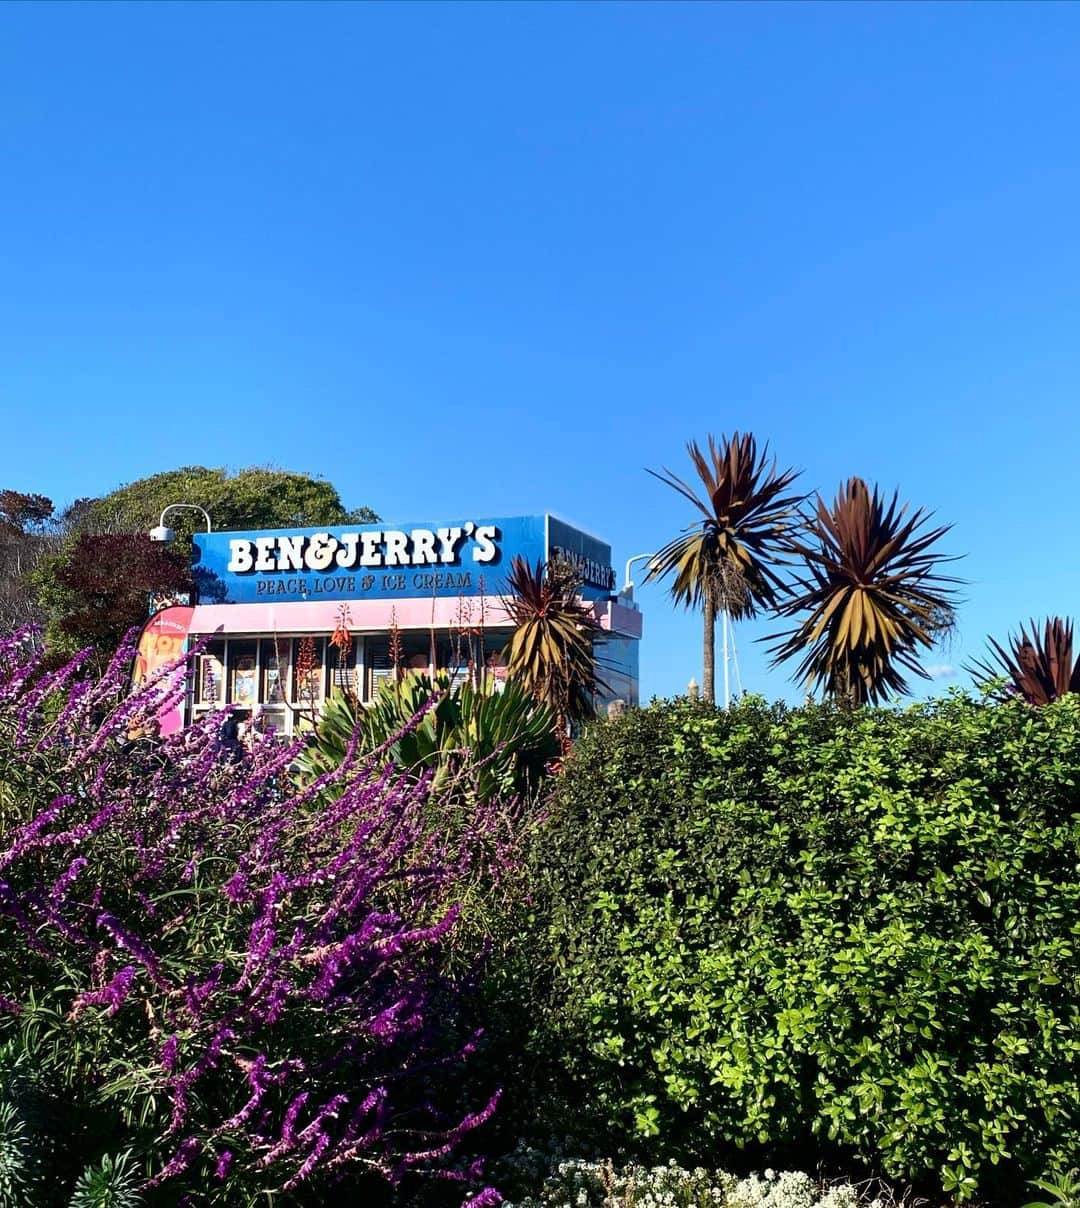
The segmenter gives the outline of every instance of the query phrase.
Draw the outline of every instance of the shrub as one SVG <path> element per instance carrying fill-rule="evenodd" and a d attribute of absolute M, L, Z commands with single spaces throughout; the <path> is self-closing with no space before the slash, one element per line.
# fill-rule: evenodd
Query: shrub
<path fill-rule="evenodd" d="M 441 1172 L 461 1139 L 491 1115 L 496 1098 L 457 1110 L 459 1064 L 476 1042 L 462 1015 L 459 982 L 447 976 L 440 952 L 460 919 L 455 887 L 503 856 L 491 836 L 506 818 L 496 805 L 482 807 L 450 837 L 432 830 L 430 784 L 347 758 L 336 771 L 298 793 L 283 775 L 298 750 L 266 740 L 239 758 L 221 740 L 221 716 L 162 740 L 152 738 L 154 709 L 174 689 L 167 675 L 128 697 L 125 648 L 101 681 L 82 678 L 78 663 L 46 675 L 23 637 L 0 643 L 0 1035 L 31 1054 L 45 1076 L 102 1128 L 79 1161 L 90 1168 L 72 1192 L 90 1204 L 107 1184 L 153 1202 L 246 1205 L 293 1188 L 324 1203 L 326 1182 L 352 1170 L 374 1172 L 393 1184 L 415 1171 Z M 30 1132 L 15 1109 L 0 1116 L 0 1127 L 29 1161 Z M 133 1161 L 141 1167 L 138 1188 L 128 1187 Z"/>
<path fill-rule="evenodd" d="M 499 1164 L 498 1173 L 508 1195 L 505 1208 L 858 1208 L 860 1202 L 870 1208 L 883 1208 L 897 1201 L 869 1195 L 862 1196 L 852 1184 L 823 1185 L 804 1173 L 768 1171 L 741 1179 L 730 1173 L 702 1168 L 684 1169 L 673 1162 L 653 1167 L 574 1158 L 554 1159 L 539 1150 L 524 1148 L 508 1156 Z"/>
<path fill-rule="evenodd" d="M 430 774 L 437 791 L 456 781 L 484 799 L 532 793 L 545 778 L 549 764 L 560 752 L 553 713 L 512 679 L 496 690 L 490 681 L 477 685 L 468 680 L 451 684 L 449 676 L 440 672 L 434 680 L 426 674 L 411 672 L 400 683 L 384 681 L 371 705 L 361 707 L 352 695 L 335 695 L 325 706 L 310 746 L 300 755 L 299 766 L 311 776 L 319 776 L 339 766 L 357 734 L 361 753 L 378 752 L 379 758 L 417 775 Z"/>
<path fill-rule="evenodd" d="M 936 1186 L 962 1200 L 984 1193 L 1016 1204 L 1023 1178 L 1066 1168 L 1080 1150 L 1080 980 L 1076 949 L 1080 900 L 1080 699 L 1071 696 L 1037 711 L 1020 702 L 998 704 L 958 695 L 901 711 L 771 707 L 751 699 L 724 713 L 686 703 L 662 703 L 590 729 L 567 762 L 543 837 L 529 861 L 534 891 L 547 926 L 533 962 L 546 959 L 548 1023 L 536 1029 L 597 1128 L 611 1121 L 617 1141 L 686 1154 L 694 1161 L 726 1144 L 767 1159 L 858 1161 L 895 1179 Z"/>

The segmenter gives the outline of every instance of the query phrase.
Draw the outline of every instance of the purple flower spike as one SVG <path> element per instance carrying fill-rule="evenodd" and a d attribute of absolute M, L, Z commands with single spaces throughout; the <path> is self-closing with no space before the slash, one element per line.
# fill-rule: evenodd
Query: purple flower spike
<path fill-rule="evenodd" d="M 72 1015 L 77 1015 L 83 1008 L 91 1006 L 106 1006 L 106 1015 L 111 1016 L 116 1014 L 128 996 L 135 977 L 135 967 L 130 965 L 119 970 L 105 987 L 97 991 L 85 992 L 76 997 L 72 1007 Z"/>
<path fill-rule="evenodd" d="M 103 1065 L 131 1088 L 132 1108 L 169 1144 L 144 1191 L 169 1183 L 169 1202 L 201 1202 L 209 1184 L 229 1203 L 239 1173 L 274 1192 L 357 1168 L 380 1172 L 392 1183 L 411 1170 L 453 1178 L 465 1187 L 483 1187 L 480 1163 L 455 1161 L 462 1139 L 486 1123 L 496 1099 L 467 1114 L 460 1105 L 459 1066 L 477 1044 L 464 997 L 475 982 L 483 953 L 457 982 L 448 975 L 444 948 L 456 933 L 465 897 L 482 877 L 495 884 L 514 867 L 516 807 L 440 799 L 430 773 L 418 780 L 391 763 L 392 740 L 374 755 L 363 750 L 358 728 L 340 765 L 302 784 L 294 765 L 305 743 L 263 739 L 239 754 L 222 741 L 223 715 L 211 713 L 163 738 L 152 725 L 160 711 L 181 701 L 196 664 L 182 659 L 131 690 L 130 668 L 139 635 L 131 634 L 101 678 L 88 676 L 85 654 L 58 671 L 49 670 L 32 633 L 0 640 L 0 743 L 22 766 L 0 852 L 0 944 L 23 981 L 6 987 L 0 1013 L 10 1016 L 63 972 L 72 1007 L 62 1026 L 93 1039 L 83 1076 L 96 1076 Z M 500 1202 L 496 1191 L 476 1191 L 468 1208 L 488 1208 Z"/>

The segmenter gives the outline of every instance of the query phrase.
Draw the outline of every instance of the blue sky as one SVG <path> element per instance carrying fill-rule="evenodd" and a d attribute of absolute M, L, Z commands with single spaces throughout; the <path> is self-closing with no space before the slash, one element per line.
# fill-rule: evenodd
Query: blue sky
<path fill-rule="evenodd" d="M 1064 5 L 449 5 L 86 5 L 0 6 L 0 404 L 9 437 L 0 449 L 0 484 L 71 500 L 177 464 L 276 464 L 329 477 L 350 505 L 369 504 L 387 518 L 555 511 L 611 540 L 617 561 L 658 546 L 692 518 L 678 496 L 643 473 L 646 466 L 686 469 L 686 439 L 749 427 L 826 493 L 855 472 L 936 511 L 966 580 L 958 638 L 929 663 L 958 666 L 1028 615 L 1075 614 L 1080 493 L 1080 7 Z M 671 694 L 700 672 L 700 619 L 672 610 L 659 587 L 644 589 L 643 693 Z M 768 671 L 752 623 L 738 630 L 742 683 L 766 694 L 798 696 L 782 671 Z"/>

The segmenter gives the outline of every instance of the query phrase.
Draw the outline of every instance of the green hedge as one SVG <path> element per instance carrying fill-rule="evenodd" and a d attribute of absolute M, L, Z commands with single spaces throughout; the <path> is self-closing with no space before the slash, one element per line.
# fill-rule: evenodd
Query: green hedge
<path fill-rule="evenodd" d="M 686 703 L 663 703 L 589 729 L 566 766 L 531 872 L 552 980 L 546 1037 L 594 1118 L 613 1122 L 625 1137 L 704 1160 L 732 1145 L 864 1163 L 894 1179 L 935 1184 L 960 1199 L 991 1196 L 1013 1204 L 1025 1177 L 1074 1164 L 1080 1149 L 1080 1022 L 1076 936 L 1080 928 L 1080 699 L 1072 697 L 1038 712 L 1022 704 L 995 705 L 957 695 L 902 711 L 770 707 L 752 698 L 726 714 Z"/>

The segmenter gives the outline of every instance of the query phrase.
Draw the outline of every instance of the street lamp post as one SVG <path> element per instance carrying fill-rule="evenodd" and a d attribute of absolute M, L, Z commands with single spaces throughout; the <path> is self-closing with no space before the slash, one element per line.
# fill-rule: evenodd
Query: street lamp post
<path fill-rule="evenodd" d="M 630 577 L 633 564 L 638 562 L 651 560 L 655 555 L 651 552 L 633 556 L 627 560 L 625 567 L 624 584 L 619 594 L 629 600 L 633 600 L 633 591 L 635 586 Z"/>
<path fill-rule="evenodd" d="M 212 532 L 211 518 L 208 512 L 199 505 L 187 503 L 177 503 L 166 506 L 163 510 L 159 520 L 159 525 L 149 531 L 150 540 L 157 542 L 170 543 L 175 539 L 175 531 L 165 525 L 165 515 L 173 509 L 188 509 L 195 510 L 201 513 L 206 523 L 208 533 Z"/>

